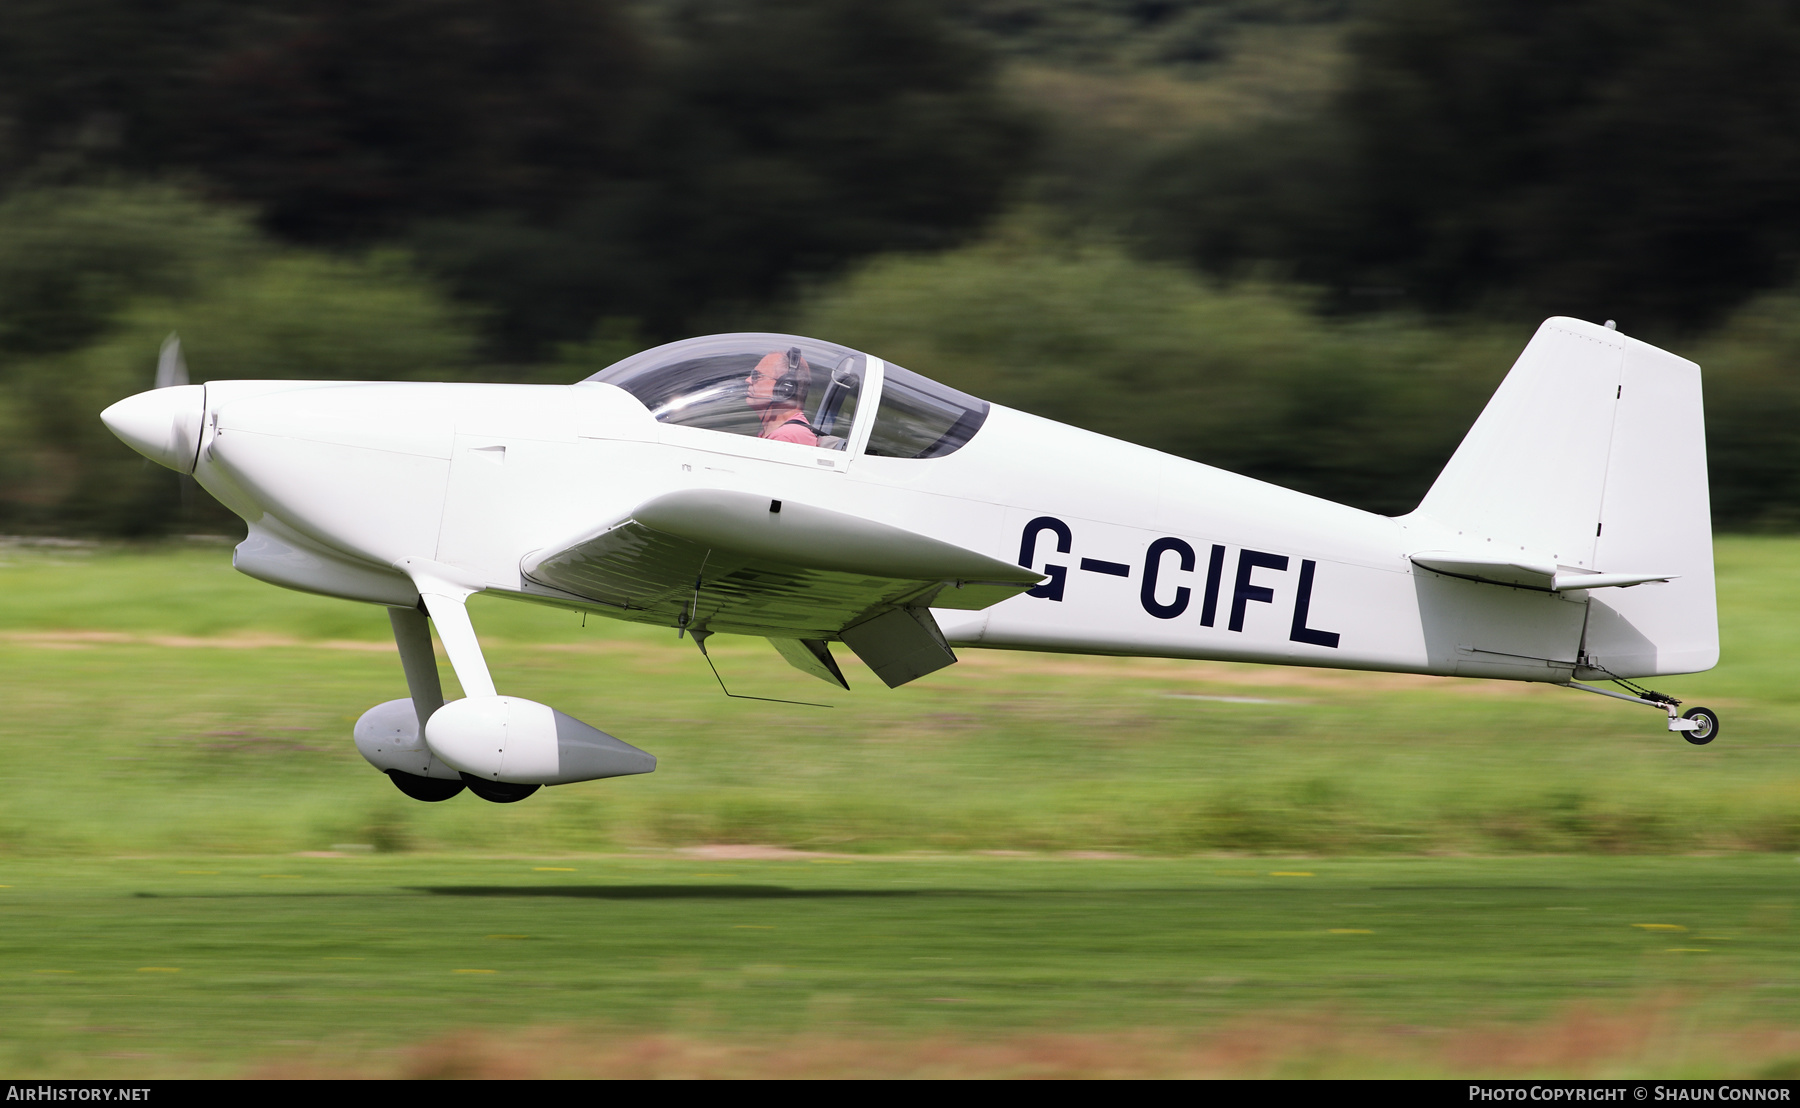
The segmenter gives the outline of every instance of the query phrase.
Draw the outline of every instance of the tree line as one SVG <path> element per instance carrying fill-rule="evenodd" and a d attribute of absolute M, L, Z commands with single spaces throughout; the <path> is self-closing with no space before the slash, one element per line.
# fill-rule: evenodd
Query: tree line
<path fill-rule="evenodd" d="M 927 0 L 725 0 L 657 6 L 650 16 L 611 0 L 235 0 L 17 0 L 0 23 L 0 177 L 14 188 L 126 175 L 191 182 L 204 197 L 254 211 L 259 227 L 283 242 L 343 250 L 384 243 L 404 248 L 454 293 L 485 308 L 495 358 L 540 359 L 555 343 L 583 338 L 600 316 L 633 317 L 654 333 L 672 333 L 719 306 L 778 299 L 797 277 L 831 272 L 850 258 L 883 250 L 940 248 L 970 234 L 999 208 L 1031 137 L 1025 114 L 997 93 L 993 56 L 950 30 Z"/>
<path fill-rule="evenodd" d="M 1530 321 L 1554 314 L 1620 319 L 1639 333 L 1675 336 L 1703 333 L 1762 290 L 1793 281 L 1800 245 L 1800 9 L 1795 0 L 1724 0 L 1700 6 L 1675 0 L 1380 0 L 1352 30 L 1337 94 L 1316 113 L 1198 138 L 1157 158 L 1144 172 L 1137 216 L 1140 242 L 1213 274 L 1272 273 L 1317 288 L 1325 311 L 1364 313 L 1402 308 Z"/>
<path fill-rule="evenodd" d="M 1399 513 L 1414 504 L 1539 318 L 1555 313 L 1607 319 L 1706 365 L 1715 507 L 1722 526 L 1788 528 L 1800 523 L 1800 325 L 1790 322 L 1800 226 L 1800 1 L 1726 0 L 1703 8 L 1664 0 L 556 0 L 14 0 L 0 31 L 0 528 L 129 534 L 227 525 L 106 436 L 94 413 L 147 383 L 162 336 L 180 330 L 196 376 L 574 380 L 651 341 L 740 326 L 808 331 L 865 348 L 995 400 L 1371 509 Z M 1014 66 L 1065 66 L 1096 87 L 1153 71 L 1173 82 L 1206 81 L 1250 30 L 1342 33 L 1333 93 L 1291 111 L 1214 121 L 1196 132 L 1082 150 L 1058 139 L 1091 123 L 1020 95 Z"/>

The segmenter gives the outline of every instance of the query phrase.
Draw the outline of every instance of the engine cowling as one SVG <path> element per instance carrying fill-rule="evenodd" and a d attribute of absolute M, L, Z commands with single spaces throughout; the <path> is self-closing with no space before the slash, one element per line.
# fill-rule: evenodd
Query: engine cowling
<path fill-rule="evenodd" d="M 652 772 L 657 764 L 654 756 L 547 705 L 515 696 L 470 697 L 448 703 L 431 716 L 426 726 L 426 745 L 437 760 L 466 774 L 492 781 L 552 785 Z"/>

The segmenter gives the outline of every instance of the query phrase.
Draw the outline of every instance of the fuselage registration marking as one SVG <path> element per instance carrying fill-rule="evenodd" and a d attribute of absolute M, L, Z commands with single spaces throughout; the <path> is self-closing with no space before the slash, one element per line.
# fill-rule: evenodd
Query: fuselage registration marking
<path fill-rule="evenodd" d="M 1194 546 L 1179 537 L 1165 536 L 1150 542 L 1140 569 L 1139 605 L 1149 616 L 1165 620 L 1177 619 L 1191 608 L 1194 589 L 1178 582 L 1172 590 L 1166 585 L 1184 580 L 1174 575 L 1196 572 L 1199 559 Z M 1229 599 L 1226 630 L 1242 633 L 1249 603 L 1273 604 L 1277 590 L 1254 580 L 1257 570 L 1286 573 L 1292 564 L 1288 555 L 1239 548 Z M 1303 558 L 1300 563 L 1289 641 L 1337 649 L 1341 635 L 1308 626 L 1317 562 Z M 1053 537 L 1055 554 L 1072 554 L 1074 534 L 1067 522 L 1052 516 L 1038 516 L 1023 528 L 1018 564 L 1036 569 L 1037 549 L 1045 532 Z M 1227 546 L 1210 543 L 1198 613 L 1200 626 L 1215 627 L 1225 576 Z M 1040 570 L 1050 579 L 1026 592 L 1026 596 L 1062 603 L 1068 583 L 1068 565 L 1046 564 Z M 1129 578 L 1134 569 L 1127 564 L 1082 556 L 1077 565 L 1082 571 Z"/>

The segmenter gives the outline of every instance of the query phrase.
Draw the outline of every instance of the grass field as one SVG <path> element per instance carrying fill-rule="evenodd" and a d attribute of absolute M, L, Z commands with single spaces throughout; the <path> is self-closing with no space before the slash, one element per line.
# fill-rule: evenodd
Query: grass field
<path fill-rule="evenodd" d="M 395 1072 L 435 1061 L 408 1049 L 465 1029 L 580 1028 L 583 1049 L 527 1055 L 530 1073 L 594 1069 L 594 1043 L 646 1037 L 773 1044 L 859 1043 L 1056 1034 L 1090 1045 L 1154 1031 L 1174 1043 L 1208 1042 L 1281 1013 L 1331 1037 L 1332 1050 L 1277 1040 L 1275 1056 L 1229 1060 L 1278 1072 L 1442 1072 L 1455 1062 L 1504 1073 L 1505 1057 L 1433 1058 L 1445 1035 L 1479 1021 L 1535 1025 L 1540 1037 L 1561 1035 L 1577 998 L 1618 1025 L 1606 1039 L 1538 1062 L 1564 1072 L 1654 1071 L 1665 1076 L 1720 1074 L 1745 1061 L 1762 1073 L 1800 1061 L 1800 1034 L 1768 1034 L 1800 1022 L 1800 940 L 1790 923 L 1793 858 L 1388 860 L 1283 862 L 1218 860 L 723 858 L 719 857 L 181 857 L 22 863 L 7 867 L 1 994 L 7 1075 L 237 1072 L 245 1064 L 312 1073 Z M 1718 1057 L 1705 1031 L 1751 1026 L 1769 1040 L 1749 1057 Z M 1420 1056 L 1360 1057 L 1346 1048 L 1351 1028 L 1424 1051 Z"/>
<path fill-rule="evenodd" d="M 793 673 L 761 641 L 714 642 L 734 690 L 833 701 L 829 711 L 724 699 L 690 645 L 661 633 L 489 600 L 474 611 L 502 689 L 555 704 L 660 756 L 655 775 L 544 790 L 520 805 L 409 802 L 355 755 L 348 728 L 366 706 L 405 693 L 380 610 L 285 593 L 231 574 L 223 546 L 0 548 L 0 641 L 8 770 L 0 787 L 0 1069 L 10 1076 L 242 1073 L 1623 1073 L 1667 1075 L 1783 1073 L 1800 1063 L 1800 937 L 1790 919 L 1800 875 L 1800 690 L 1800 540 L 1731 538 L 1718 543 L 1725 658 L 1718 670 L 1656 685 L 1722 712 L 1722 738 L 1705 749 L 1679 742 L 1649 710 L 1543 687 L 1276 668 L 970 652 L 957 667 L 892 692 L 851 666 L 848 695 Z"/>

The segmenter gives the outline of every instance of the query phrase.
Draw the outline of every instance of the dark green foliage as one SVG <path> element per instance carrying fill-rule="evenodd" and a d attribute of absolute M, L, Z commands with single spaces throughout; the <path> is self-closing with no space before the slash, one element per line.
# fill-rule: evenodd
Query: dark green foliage
<path fill-rule="evenodd" d="M 193 137 L 188 113 L 214 53 L 224 50 L 266 4 L 215 0 L 8 0 L 0 24 L 0 169 L 0 183 L 45 183 L 119 170 L 142 172 L 165 166 Z"/>
<path fill-rule="evenodd" d="M 967 234 L 993 214 L 1024 167 L 1030 139 L 1019 113 L 996 92 L 992 55 L 945 24 L 931 0 L 701 0 L 663 7 L 651 33 L 617 0 L 304 0 L 215 6 L 211 1 L 79 0 L 68 6 L 25 0 L 0 28 L 0 186 L 146 173 L 192 177 L 217 196 L 255 209 L 263 226 L 290 241 L 337 246 L 406 240 L 464 296 L 493 307 L 491 347 L 508 358 L 544 358 L 558 343 L 583 339 L 600 318 L 634 315 L 660 335 L 723 305 L 778 302 L 800 277 L 817 276 L 872 251 L 937 247 Z"/>
<path fill-rule="evenodd" d="M 207 0 L 155 3 L 144 0 L 21 1 L 0 25 L 0 111 L 9 123 L 0 174 L 30 181 L 118 171 L 200 173 L 224 196 L 259 207 L 266 224 L 295 239 L 339 241 L 390 232 L 420 216 L 504 205 L 546 210 L 597 174 L 617 173 L 643 77 L 642 47 L 631 25 L 610 0 L 521 0 L 503 7 L 472 0 L 269 0 L 236 4 Z"/>
<path fill-rule="evenodd" d="M 513 208 L 470 221 L 432 223 L 416 239 L 425 259 L 467 295 L 498 306 L 502 348 L 519 357 L 541 355 L 546 341 L 582 339 L 598 314 L 635 316 L 656 335 L 673 335 L 711 306 L 778 302 L 798 278 L 831 273 L 853 258 L 885 250 L 936 248 L 965 238 L 997 210 L 1029 149 L 1029 131 L 996 91 L 991 57 L 950 33 L 922 1 L 870 4 L 857 0 L 722 0 L 683 5 L 668 17 L 668 44 L 657 72 L 658 99 L 649 116 L 636 174 L 593 184 L 558 218 L 543 221 Z"/>
<path fill-rule="evenodd" d="M 94 413 L 147 382 L 161 337 L 179 328 L 197 376 L 579 378 L 639 344 L 742 322 L 820 331 L 1008 404 L 1382 512 L 1414 504 L 1537 320 L 1553 312 L 1611 319 L 1706 366 L 1716 518 L 1725 527 L 1800 526 L 1800 402 L 1790 296 L 1750 297 L 1789 278 L 1800 236 L 1800 9 L 1786 0 L 1733 0 L 1702 10 L 1663 0 L 1382 0 L 983 0 L 955 5 L 928 0 L 535 0 L 499 8 L 470 0 L 18 1 L 0 25 L 0 528 L 144 533 L 177 525 L 173 484 L 104 435 Z M 1127 223 L 1146 252 L 1251 283 L 1232 293 L 1071 241 Z M 1010 203 L 1036 221 L 1036 242 L 954 251 Z M 1258 25 L 1229 64 L 1182 70 L 1204 36 Z M 1363 14 L 1342 91 L 1318 110 L 1345 13 Z M 1411 312 L 1325 326 L 1303 306 L 1343 316 L 1369 308 Z M 337 260 L 278 247 L 255 228 L 343 253 Z M 1269 90 L 1304 72 L 1314 92 L 1283 101 Z M 453 310 L 417 272 L 428 272 L 475 310 Z M 1239 73 L 1186 101 L 1197 74 Z M 908 253 L 840 283 L 863 257 Z M 1442 324 L 1485 313 L 1503 326 Z"/>
<path fill-rule="evenodd" d="M 1246 24 L 1297 24 L 1330 22 L 1343 19 L 1355 5 L 1355 0 L 972 0 L 946 6 L 953 20 L 1002 53 L 1047 64 L 1122 67 L 1154 65 L 1187 65 L 1217 61 L 1229 52 L 1234 32 Z"/>
<path fill-rule="evenodd" d="M 95 417 L 102 406 L 149 384 L 161 333 L 140 336 L 137 365 L 121 373 L 84 355 L 116 333 L 126 312 L 145 297 L 185 297 L 245 272 L 258 249 L 255 234 L 227 212 L 210 210 L 170 189 L 152 188 L 130 191 L 77 188 L 19 192 L 0 202 L 0 409 L 8 426 L 0 447 L 0 526 L 90 530 L 127 534 L 160 533 L 177 520 L 179 504 L 175 475 L 144 463 L 110 437 Z"/>
<path fill-rule="evenodd" d="M 238 200 L 258 205 L 268 226 L 293 240 L 336 241 L 388 234 L 417 219 L 503 207 L 539 215 L 558 212 L 593 182 L 625 171 L 646 64 L 638 37 L 616 6 L 596 0 L 516 0 L 501 6 L 478 0 L 305 0 L 253 25 L 238 44 L 211 57 L 193 93 L 189 135 L 177 154 Z"/>
<path fill-rule="evenodd" d="M 1323 118 L 1305 126 L 1275 126 L 1201 144 L 1151 172 L 1146 227 L 1156 239 L 1218 272 L 1273 258 L 1301 279 L 1323 285 L 1337 307 L 1383 307 L 1397 300 L 1438 311 L 1478 308 L 1524 319 L 1559 313 L 1620 320 L 1638 333 L 1689 330 L 1714 323 L 1752 293 L 1787 279 L 1800 237 L 1800 9 L 1784 0 L 1730 0 L 1702 7 L 1673 0 L 1388 0 L 1353 35 L 1347 84 Z"/>
<path fill-rule="evenodd" d="M 800 325 L 811 333 L 855 345 L 999 403 L 1371 510 L 1398 514 L 1413 509 L 1530 333 L 1435 329 L 1395 320 L 1333 325 L 1310 316 L 1293 295 L 1262 288 L 1212 289 L 1176 267 L 1139 264 L 1111 250 L 1063 254 L 1039 244 L 1002 242 L 933 258 L 882 261 L 809 305 Z"/>
<path fill-rule="evenodd" d="M 935 248 L 972 229 L 994 210 L 1001 186 L 1025 151 L 1023 128 L 998 101 L 989 57 L 949 36 L 922 2 L 871 4 L 841 0 L 734 0 L 691 7 L 680 25 L 685 42 L 669 79 L 677 114 L 657 149 L 661 178 L 678 191 L 668 214 L 682 222 L 703 221 L 686 245 L 696 254 L 684 268 L 710 272 L 720 292 L 751 296 L 796 271 L 818 270 L 869 250 Z M 751 248 L 735 255 L 730 248 L 742 240 Z"/>
<path fill-rule="evenodd" d="M 1398 515 L 1415 506 L 1533 332 L 1530 323 L 1434 325 L 1399 315 L 1323 319 L 1307 311 L 1297 290 L 1244 283 L 1229 289 L 1207 284 L 1174 265 L 1147 265 L 1110 250 L 1060 251 L 1026 235 L 929 258 L 883 259 L 807 302 L 797 324 L 802 330 L 869 350 L 996 402 L 1373 511 Z M 1671 344 L 1704 368 L 1714 523 L 1722 529 L 1792 531 L 1800 521 L 1800 388 L 1800 296 L 1787 292 L 1761 296 L 1707 338 Z"/>
<path fill-rule="evenodd" d="M 0 528 L 147 535 L 183 526 L 222 529 L 235 525 L 208 497 L 190 492 L 184 504 L 175 475 L 144 460 L 113 438 L 97 417 L 104 406 L 151 386 L 159 345 L 172 330 L 182 333 L 193 380 L 234 378 L 391 379 L 467 375 L 475 342 L 470 321 L 396 257 L 333 258 L 284 250 L 260 236 L 244 218 L 167 188 L 71 188 L 20 192 L 0 202 L 0 471 Z"/>
<path fill-rule="evenodd" d="M 647 296 L 678 297 L 666 267 L 652 254 L 646 258 L 643 217 L 653 202 L 646 187 L 626 186 L 597 192 L 561 218 L 549 223 L 534 222 L 515 213 L 499 212 L 457 220 L 428 221 L 414 228 L 406 242 L 423 265 L 446 282 L 463 300 L 490 308 L 486 329 L 490 351 L 509 360 L 539 360 L 557 344 L 581 340 L 601 317 L 635 317 Z"/>
<path fill-rule="evenodd" d="M 1348 233 L 1352 217 L 1341 195 L 1350 157 L 1344 133 L 1324 117 L 1278 118 L 1245 130 L 1213 129 L 1167 151 L 1144 168 L 1133 198 L 1138 206 L 1126 218 L 1144 255 L 1181 260 L 1217 277 L 1232 278 L 1267 270 L 1318 277 L 1316 254 Z M 1338 290 L 1339 298 L 1390 295 L 1387 301 L 1361 301 L 1367 307 L 1393 307 L 1392 290 L 1357 287 Z"/>
<path fill-rule="evenodd" d="M 111 326 L 114 318 L 134 297 L 150 294 L 176 298 L 191 294 L 199 285 L 247 262 L 256 245 L 252 234 L 230 213 L 205 208 L 171 189 L 151 188 L 130 191 L 79 189 L 20 191 L 0 202 L 0 373 L 10 359 L 63 352 L 91 342 Z"/>
<path fill-rule="evenodd" d="M 1800 527 L 1800 406 L 1800 380 L 1795 371 L 1800 364 L 1800 299 L 1792 291 L 1764 296 L 1737 313 L 1711 339 L 1689 353 L 1703 366 L 1706 391 L 1709 466 L 1715 523 L 1725 528 L 1792 532 Z"/>

